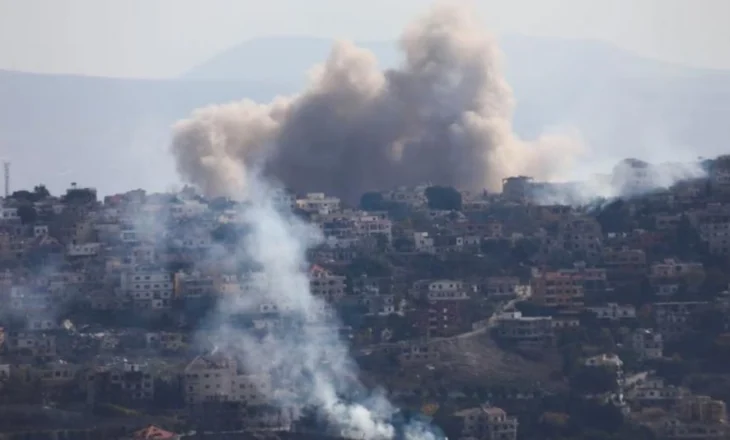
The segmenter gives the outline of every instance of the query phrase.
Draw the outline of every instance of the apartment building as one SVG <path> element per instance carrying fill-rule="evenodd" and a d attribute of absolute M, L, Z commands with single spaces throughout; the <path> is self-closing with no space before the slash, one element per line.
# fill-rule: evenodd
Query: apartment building
<path fill-rule="evenodd" d="M 646 276 L 647 268 L 647 260 L 645 251 L 641 249 L 636 249 L 626 246 L 622 246 L 617 248 L 608 248 L 603 250 L 602 257 L 602 263 L 606 270 L 606 275 L 609 286 L 614 289 L 631 289 L 635 290 L 640 288 Z"/>
<path fill-rule="evenodd" d="M 632 305 L 620 305 L 616 303 L 609 303 L 601 306 L 586 307 L 587 310 L 595 314 L 598 319 L 605 320 L 615 321 L 629 319 L 636 319 L 636 308 Z"/>
<path fill-rule="evenodd" d="M 705 279 L 705 271 L 702 263 L 696 262 L 682 262 L 675 259 L 664 259 L 663 261 L 652 264 L 650 268 L 649 280 L 654 286 L 665 285 L 672 285 L 676 284 L 684 287 L 690 292 L 694 292 L 698 290 Z"/>
<path fill-rule="evenodd" d="M 184 384 L 185 401 L 190 405 L 200 404 L 206 402 L 239 402 L 244 403 L 248 406 L 258 406 L 267 404 L 272 393 L 270 376 L 266 374 L 247 374 L 243 372 L 236 360 L 219 352 L 196 357 L 185 369 Z"/>
<path fill-rule="evenodd" d="M 437 280 L 428 283 L 426 292 L 424 294 L 427 306 L 417 310 L 417 321 L 421 334 L 427 337 L 447 337 L 464 331 L 466 324 L 464 316 L 469 303 L 470 297 L 462 282 L 451 280 Z"/>
<path fill-rule="evenodd" d="M 485 405 L 477 408 L 473 408 L 460 411 L 455 414 L 461 428 L 461 434 L 460 438 L 471 438 L 487 440 L 516 440 L 517 436 L 518 422 L 516 418 L 508 416 L 506 412 L 500 408 Z"/>
<path fill-rule="evenodd" d="M 169 308 L 174 295 L 174 290 L 173 275 L 167 271 L 156 269 L 137 268 L 132 270 L 121 273 L 121 285 L 120 292 L 123 297 L 131 300 L 135 308 L 142 310 L 156 310 Z"/>
<path fill-rule="evenodd" d="M 302 210 L 308 212 L 320 214 L 328 214 L 334 212 L 339 211 L 341 202 L 339 198 L 326 196 L 324 193 L 309 193 L 303 198 L 297 199 L 296 202 L 297 207 Z"/>
<path fill-rule="evenodd" d="M 595 218 L 579 216 L 563 219 L 558 225 L 558 232 L 555 244 L 558 248 L 574 252 L 580 252 L 590 259 L 596 259 L 600 257 L 602 250 L 602 232 L 601 227 Z"/>
<path fill-rule="evenodd" d="M 539 347 L 549 345 L 554 341 L 554 329 L 552 317 L 526 317 L 517 311 L 512 312 L 506 312 L 497 316 L 496 321 L 496 333 L 499 338 L 505 341 L 524 347 Z"/>
<path fill-rule="evenodd" d="M 546 307 L 565 308 L 571 308 L 575 309 L 582 308 L 584 304 L 584 289 L 583 276 L 579 273 L 575 272 L 555 271 L 542 271 L 534 269 L 530 283 L 532 292 L 531 301 Z"/>
<path fill-rule="evenodd" d="M 681 336 L 691 329 L 691 317 L 695 312 L 708 305 L 708 302 L 694 301 L 689 301 L 685 302 L 656 302 L 652 306 L 653 317 L 658 331 L 662 336 L 665 341 L 669 340 L 673 340 Z"/>
<path fill-rule="evenodd" d="M 339 301 L 344 297 L 346 290 L 346 276 L 336 275 L 320 266 L 315 265 L 310 268 L 309 274 L 310 280 L 310 290 L 312 294 L 318 297 L 323 298 L 332 303 Z"/>
<path fill-rule="evenodd" d="M 630 338 L 630 346 L 640 360 L 655 359 L 659 359 L 663 357 L 663 351 L 664 347 L 662 335 L 650 329 L 639 328 L 633 331 Z"/>

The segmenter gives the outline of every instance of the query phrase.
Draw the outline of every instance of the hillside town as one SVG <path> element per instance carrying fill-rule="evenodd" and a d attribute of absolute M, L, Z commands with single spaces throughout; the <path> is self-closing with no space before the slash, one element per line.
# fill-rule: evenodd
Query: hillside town
<path fill-rule="evenodd" d="M 501 440 L 532 439 L 699 439 L 730 439 L 726 408 L 730 389 L 730 156 L 702 162 L 706 175 L 658 188 L 651 183 L 650 164 L 631 159 L 617 165 L 622 196 L 577 204 L 547 204 L 544 194 L 556 194 L 560 188 L 521 175 L 505 179 L 502 193 L 474 192 L 430 184 L 363 194 L 357 204 L 326 194 L 276 191 L 275 206 L 318 228 L 323 239 L 306 251 L 309 291 L 326 305 L 334 335 L 344 342 L 358 367 L 359 380 L 368 387 L 381 389 L 404 412 L 437 427 L 450 439 Z M 91 188 L 74 184 L 62 195 L 52 195 L 44 185 L 11 192 L 6 191 L 0 209 L 0 439 L 338 438 L 344 436 L 304 404 L 281 395 L 302 393 L 272 371 L 248 371 L 240 355 L 217 343 L 217 310 L 227 298 L 247 298 L 257 286 L 256 273 L 233 250 L 246 234 L 243 201 L 204 197 L 192 186 L 170 193 L 148 193 L 142 189 L 101 197 Z M 286 312 L 264 301 L 238 320 L 248 333 L 262 339 L 285 324 Z"/>

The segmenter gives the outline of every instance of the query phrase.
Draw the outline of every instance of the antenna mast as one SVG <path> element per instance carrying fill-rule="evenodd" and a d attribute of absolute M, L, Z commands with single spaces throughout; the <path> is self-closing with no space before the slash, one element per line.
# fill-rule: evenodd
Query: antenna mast
<path fill-rule="evenodd" d="M 5 161 L 3 162 L 4 170 L 4 184 L 5 198 L 8 198 L 10 193 L 10 163 L 9 161 Z"/>

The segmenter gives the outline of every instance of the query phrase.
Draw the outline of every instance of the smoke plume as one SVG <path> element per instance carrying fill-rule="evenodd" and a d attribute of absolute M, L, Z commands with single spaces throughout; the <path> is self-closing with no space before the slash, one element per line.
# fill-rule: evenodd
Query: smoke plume
<path fill-rule="evenodd" d="M 233 180 L 243 186 L 228 188 L 233 191 L 246 190 L 246 199 L 241 208 L 241 223 L 247 231 L 246 237 L 233 252 L 238 260 L 252 268 L 254 272 L 242 275 L 252 288 L 240 295 L 228 295 L 223 298 L 215 318 L 217 326 L 212 339 L 219 347 L 243 360 L 248 372 L 270 374 L 279 392 L 270 397 L 283 409 L 300 408 L 313 408 L 346 437 L 379 440 L 395 438 L 435 440 L 443 437 L 430 428 L 416 422 L 398 426 L 392 423 L 397 412 L 383 394 L 367 390 L 359 381 L 357 369 L 349 354 L 347 346 L 337 333 L 339 322 L 324 299 L 315 296 L 311 293 L 305 255 L 307 249 L 321 241 L 320 231 L 274 204 L 273 190 L 256 172 L 246 172 Z M 238 317 L 259 314 L 263 304 L 276 311 L 278 326 L 261 333 L 237 327 L 235 323 Z"/>
<path fill-rule="evenodd" d="M 230 188 L 240 185 L 240 171 L 255 165 L 297 191 L 322 191 L 355 201 L 363 192 L 428 182 L 465 188 L 500 190 L 502 177 L 526 173 L 544 181 L 555 177 L 570 164 L 578 148 L 574 142 L 557 136 L 545 136 L 533 142 L 523 141 L 514 134 L 512 126 L 513 95 L 500 69 L 500 53 L 494 39 L 481 29 L 472 12 L 460 2 L 441 2 L 408 27 L 399 40 L 404 59 L 397 69 L 381 71 L 373 54 L 348 42 L 336 42 L 326 62 L 313 70 L 309 86 L 300 95 L 278 98 L 265 105 L 248 100 L 199 109 L 175 126 L 172 147 L 178 170 L 184 180 L 199 185 L 208 196 L 231 195 Z"/>

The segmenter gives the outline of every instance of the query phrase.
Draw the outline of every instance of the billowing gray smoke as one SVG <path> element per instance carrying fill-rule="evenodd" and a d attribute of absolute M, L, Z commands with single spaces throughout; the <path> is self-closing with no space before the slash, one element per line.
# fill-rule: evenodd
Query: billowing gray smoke
<path fill-rule="evenodd" d="M 496 43 L 473 18 L 475 14 L 459 2 L 442 2 L 406 29 L 399 41 L 404 57 L 401 67 L 394 70 L 381 71 L 373 54 L 346 42 L 337 42 L 325 63 L 313 70 L 310 86 L 298 96 L 279 98 L 268 104 L 258 104 L 249 100 L 199 109 L 190 118 L 176 124 L 172 148 L 179 172 L 186 181 L 199 185 L 209 196 L 230 195 L 230 188 L 240 186 L 240 170 L 255 165 L 297 191 L 322 191 L 353 201 L 365 191 L 429 182 L 466 188 L 499 190 L 502 177 L 526 173 L 539 179 L 551 179 L 568 166 L 577 150 L 575 143 L 563 138 L 547 136 L 532 142 L 523 142 L 512 132 L 513 95 L 500 70 L 500 55 Z"/>

